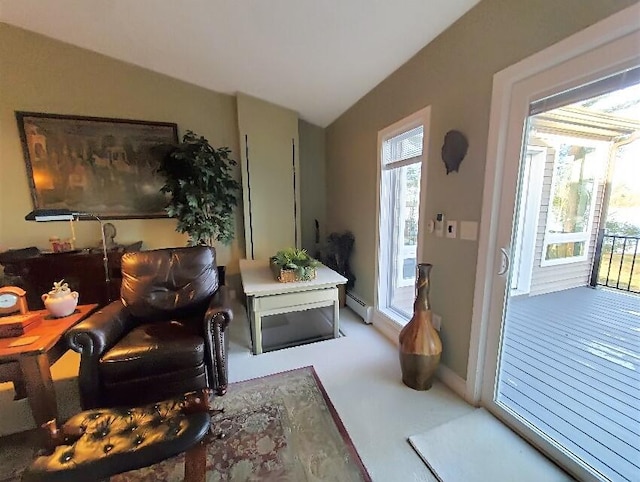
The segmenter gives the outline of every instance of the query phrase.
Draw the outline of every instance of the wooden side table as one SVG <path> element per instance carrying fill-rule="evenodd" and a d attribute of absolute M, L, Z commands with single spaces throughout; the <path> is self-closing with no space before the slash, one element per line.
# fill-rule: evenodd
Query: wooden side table
<path fill-rule="evenodd" d="M 99 306 L 96 304 L 78 306 L 73 314 L 62 318 L 52 318 L 46 310 L 33 311 L 42 317 L 41 322 L 35 327 L 19 337 L 5 338 L 0 338 L 0 382 L 13 381 L 17 393 L 23 392 L 27 396 L 32 413 L 37 426 L 58 417 L 55 392 L 51 375 L 50 366 L 56 361 L 68 350 L 68 346 L 63 336 L 67 330 L 90 315 Z"/>

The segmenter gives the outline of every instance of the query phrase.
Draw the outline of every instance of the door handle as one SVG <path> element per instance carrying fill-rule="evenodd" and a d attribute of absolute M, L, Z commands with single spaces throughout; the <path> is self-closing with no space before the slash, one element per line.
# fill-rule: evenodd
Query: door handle
<path fill-rule="evenodd" d="M 500 275 L 504 275 L 508 272 L 510 264 L 510 259 L 509 254 L 506 248 L 502 247 L 500 249 L 501 256 L 502 254 L 501 264 L 497 274 Z"/>

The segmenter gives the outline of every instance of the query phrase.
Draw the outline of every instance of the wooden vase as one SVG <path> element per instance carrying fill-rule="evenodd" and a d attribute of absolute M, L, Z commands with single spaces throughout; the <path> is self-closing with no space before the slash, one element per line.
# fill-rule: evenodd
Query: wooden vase
<path fill-rule="evenodd" d="M 432 316 L 429 298 L 431 264 L 421 263 L 417 265 L 416 288 L 413 317 L 401 331 L 399 337 L 399 352 L 403 383 L 416 390 L 427 390 L 431 388 L 433 378 L 439 362 L 442 350 L 442 346 L 440 338 L 432 323 Z"/>

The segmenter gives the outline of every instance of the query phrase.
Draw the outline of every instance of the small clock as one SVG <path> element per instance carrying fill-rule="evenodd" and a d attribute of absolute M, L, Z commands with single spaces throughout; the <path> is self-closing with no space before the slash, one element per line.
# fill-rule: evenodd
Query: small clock
<path fill-rule="evenodd" d="M 26 297 L 26 292 L 21 288 L 13 286 L 7 286 L 3 287 L 0 287 L 0 316 L 12 314 L 18 312 L 21 314 L 25 314 L 29 312 Z"/>

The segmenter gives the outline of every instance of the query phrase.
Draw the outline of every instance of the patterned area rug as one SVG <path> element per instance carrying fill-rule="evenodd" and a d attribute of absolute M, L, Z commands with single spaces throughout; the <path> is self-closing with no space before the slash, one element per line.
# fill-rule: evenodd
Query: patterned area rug
<path fill-rule="evenodd" d="M 214 408 L 224 408 L 224 413 L 214 415 L 212 421 L 214 434 L 220 437 L 210 443 L 207 449 L 207 482 L 222 481 L 370 481 L 369 477 L 312 366 L 252 380 L 231 384 L 226 396 L 214 398 Z M 112 477 L 110 482 L 183 481 L 184 472 L 184 456 L 180 455 L 149 467 Z M 20 480 L 14 477 L 5 480 Z"/>

